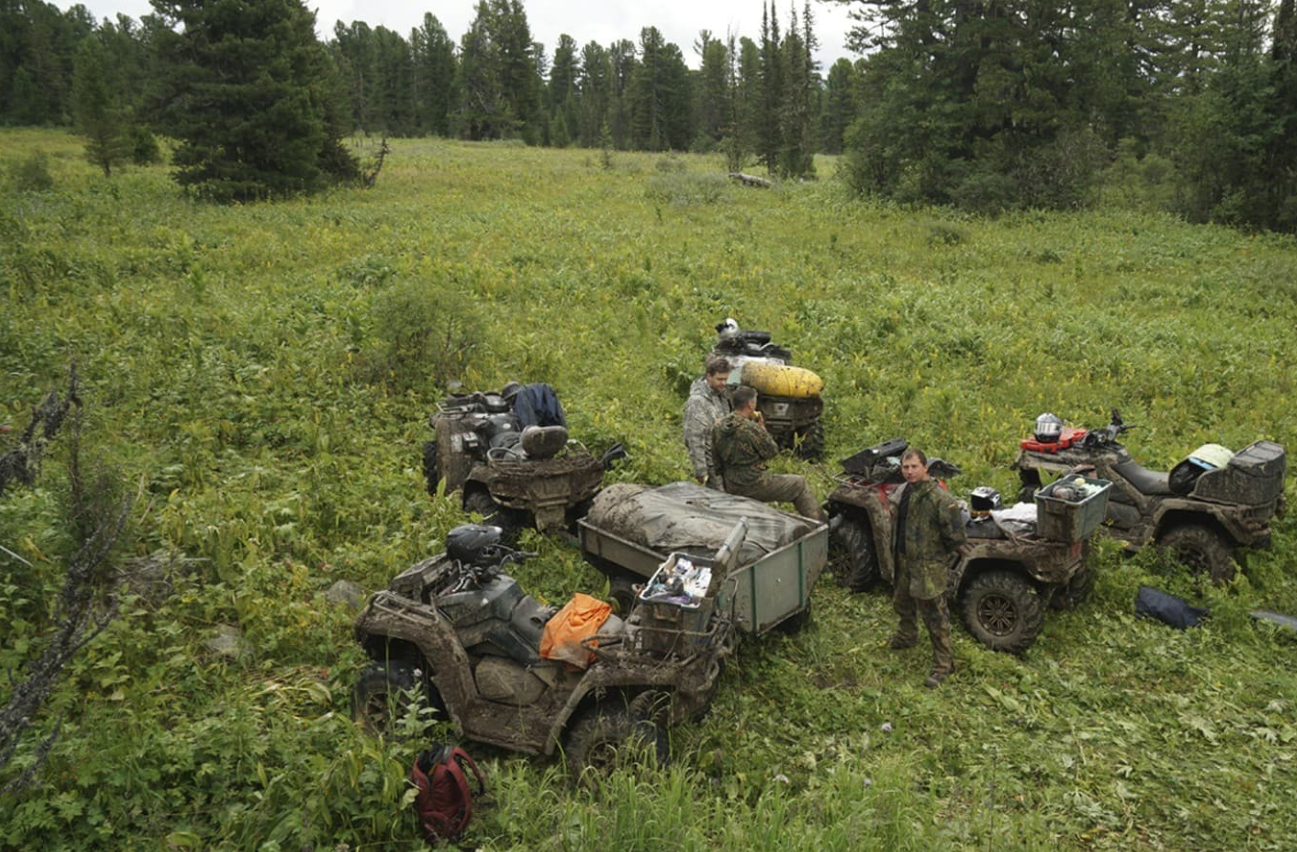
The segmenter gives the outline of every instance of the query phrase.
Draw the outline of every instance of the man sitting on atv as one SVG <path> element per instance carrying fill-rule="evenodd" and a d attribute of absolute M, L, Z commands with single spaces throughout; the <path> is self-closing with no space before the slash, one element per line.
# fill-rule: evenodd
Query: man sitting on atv
<path fill-rule="evenodd" d="M 799 515 L 821 521 L 825 519 L 819 504 L 804 477 L 792 474 L 771 474 L 766 471 L 766 461 L 778 454 L 779 448 L 764 426 L 761 413 L 756 410 L 757 393 L 752 387 L 738 386 L 732 393 L 733 411 L 713 426 L 711 433 L 712 451 L 715 465 L 727 492 L 767 502 L 791 502 Z"/>

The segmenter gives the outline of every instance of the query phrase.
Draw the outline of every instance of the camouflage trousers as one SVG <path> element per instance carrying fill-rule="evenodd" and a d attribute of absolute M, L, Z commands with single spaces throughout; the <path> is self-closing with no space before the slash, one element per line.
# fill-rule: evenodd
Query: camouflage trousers
<path fill-rule="evenodd" d="M 928 600 L 911 597 L 908 582 L 898 577 L 894 586 L 893 607 L 901 619 L 894 638 L 905 643 L 916 642 L 918 637 L 917 615 L 921 615 L 930 635 L 933 647 L 933 672 L 953 673 L 954 664 L 950 633 L 950 622 L 948 606 L 944 595 Z"/>
<path fill-rule="evenodd" d="M 763 480 L 749 487 L 728 489 L 732 493 L 769 503 L 792 503 L 799 515 L 818 520 L 825 520 L 820 507 L 810 487 L 803 476 L 792 474 L 768 474 Z"/>

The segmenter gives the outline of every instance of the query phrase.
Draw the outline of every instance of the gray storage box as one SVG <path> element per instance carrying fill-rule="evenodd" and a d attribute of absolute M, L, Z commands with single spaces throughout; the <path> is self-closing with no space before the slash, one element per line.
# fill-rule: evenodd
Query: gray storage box
<path fill-rule="evenodd" d="M 1106 480 L 1068 475 L 1040 490 L 1035 496 L 1037 507 L 1037 532 L 1040 538 L 1058 541 L 1079 542 L 1088 538 L 1104 520 L 1112 483 Z M 1078 479 L 1084 479 L 1087 485 L 1100 485 L 1103 489 L 1078 502 L 1065 500 L 1053 495 L 1060 482 Z"/>
<path fill-rule="evenodd" d="M 1283 446 L 1274 442 L 1262 440 L 1254 443 L 1235 454 L 1226 466 L 1205 472 L 1197 478 L 1191 496 L 1202 500 L 1249 505 L 1263 505 L 1276 500 L 1283 494 L 1284 480 L 1286 473 L 1286 454 Z"/>
<path fill-rule="evenodd" d="M 644 595 L 663 572 L 672 569 L 679 558 L 684 557 L 697 566 L 711 568 L 713 564 L 711 558 L 672 552 L 638 595 L 635 611 L 638 615 L 639 623 L 635 641 L 637 649 L 657 653 L 687 656 L 705 645 L 709 637 L 708 627 L 715 601 L 709 597 L 699 598 L 692 604 L 661 600 L 651 600 Z"/>

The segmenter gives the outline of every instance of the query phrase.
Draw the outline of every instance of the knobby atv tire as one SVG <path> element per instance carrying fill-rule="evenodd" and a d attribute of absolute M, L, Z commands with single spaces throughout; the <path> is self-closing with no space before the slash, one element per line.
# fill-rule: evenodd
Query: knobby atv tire
<path fill-rule="evenodd" d="M 869 529 L 865 519 L 856 517 L 846 517 L 835 531 L 830 543 L 835 549 L 835 570 L 841 584 L 854 592 L 866 591 L 880 581 L 880 571 L 872 533 Z"/>
<path fill-rule="evenodd" d="M 1097 573 L 1087 566 L 1076 573 L 1066 585 L 1056 590 L 1050 601 L 1050 608 L 1061 611 L 1069 611 L 1074 609 L 1088 598 L 1093 588 Z"/>
<path fill-rule="evenodd" d="M 1006 570 L 992 570 L 978 576 L 971 581 L 962 598 L 962 613 L 967 629 L 979 641 L 993 650 L 1016 654 L 1022 653 L 1034 643 L 1043 625 L 1044 607 L 1041 599 L 1035 588 L 1023 577 Z"/>
<path fill-rule="evenodd" d="M 405 700 L 417 689 L 423 688 L 412 664 L 398 661 L 391 661 L 385 665 L 377 664 L 364 671 L 352 689 L 352 711 L 353 719 L 363 724 L 366 729 L 375 734 L 385 733 L 391 725 L 392 720 L 405 713 Z M 430 706 L 441 710 L 440 696 L 433 689 L 426 697 Z"/>
<path fill-rule="evenodd" d="M 422 450 L 422 464 L 425 477 L 425 486 L 427 493 L 431 496 L 436 496 L 439 482 L 441 477 L 438 450 L 438 442 L 434 440 L 424 443 Z"/>
<path fill-rule="evenodd" d="M 665 766 L 668 761 L 668 743 L 663 731 L 656 723 L 648 719 L 636 718 L 630 707 L 619 704 L 602 704 L 589 709 L 571 726 L 566 738 L 565 753 L 567 764 L 572 775 L 579 780 L 588 775 L 603 775 L 618 767 L 641 765 L 647 762 L 656 766 Z"/>
<path fill-rule="evenodd" d="M 526 524 L 524 513 L 501 506 L 485 490 L 473 490 L 464 495 L 463 506 L 465 511 L 482 515 L 484 523 L 500 527 L 504 541 L 511 546 L 517 543 L 523 528 Z"/>
<path fill-rule="evenodd" d="M 1159 538 L 1159 545 L 1168 551 L 1174 559 L 1187 567 L 1192 574 L 1208 576 L 1213 583 L 1220 585 L 1232 580 L 1236 571 L 1233 546 L 1214 530 L 1199 524 L 1183 524 L 1170 529 Z"/>
<path fill-rule="evenodd" d="M 794 449 L 795 455 L 803 460 L 814 461 L 818 460 L 823 456 L 825 442 L 823 425 L 821 421 L 817 420 L 804 429 L 795 432 Z"/>

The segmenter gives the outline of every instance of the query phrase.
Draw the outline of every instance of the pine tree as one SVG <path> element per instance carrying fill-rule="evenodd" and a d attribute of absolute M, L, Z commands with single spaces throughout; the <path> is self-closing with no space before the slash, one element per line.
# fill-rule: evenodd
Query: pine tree
<path fill-rule="evenodd" d="M 721 141 L 725 135 L 732 111 L 730 77 L 731 57 L 725 43 L 711 36 L 711 32 L 703 29 L 695 46 L 700 59 L 700 67 L 697 77 L 695 114 L 698 128 L 695 147 L 709 150 Z"/>
<path fill-rule="evenodd" d="M 155 9 L 171 28 L 158 33 L 158 48 L 165 67 L 164 118 L 168 132 L 180 142 L 173 157 L 178 182 L 196 195 L 218 201 L 249 201 L 318 190 L 328 183 L 357 176 L 357 160 L 342 146 L 342 112 L 331 103 L 335 91 L 331 65 L 314 32 L 314 14 L 299 0 L 152 0 Z"/>
<path fill-rule="evenodd" d="M 827 76 L 823 111 L 821 117 L 821 149 L 828 154 L 841 154 L 843 150 L 844 136 L 847 128 L 853 121 L 856 113 L 854 92 L 855 80 L 855 70 L 851 61 L 845 58 L 839 58 L 831 68 Z"/>
<path fill-rule="evenodd" d="M 581 62 L 577 83 L 579 94 L 579 144 L 584 147 L 605 147 L 605 133 L 608 148 L 613 144 L 609 122 L 612 70 L 609 52 L 596 42 L 591 41 L 582 48 Z"/>
<path fill-rule="evenodd" d="M 561 34 L 554 55 L 547 92 L 551 129 L 551 144 L 557 147 L 567 147 L 579 134 L 579 116 L 580 108 L 577 84 L 579 70 L 575 40 L 567 34 Z"/>
<path fill-rule="evenodd" d="M 98 36 L 93 35 L 83 40 L 78 48 L 74 66 L 72 101 L 75 129 L 85 140 L 86 157 L 93 164 L 101 168 L 106 178 L 111 176 L 113 166 L 129 160 L 132 150 L 129 131 L 129 113 L 121 104 L 121 84 L 113 70 L 106 48 Z"/>
<path fill-rule="evenodd" d="M 416 128 L 421 132 L 447 137 L 451 132 L 451 123 L 458 95 L 455 85 L 457 63 L 454 46 L 445 29 L 435 16 L 425 12 L 422 26 L 412 31 L 410 40 L 413 66 L 413 93 Z"/>

